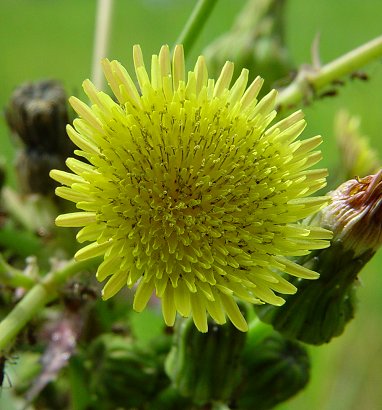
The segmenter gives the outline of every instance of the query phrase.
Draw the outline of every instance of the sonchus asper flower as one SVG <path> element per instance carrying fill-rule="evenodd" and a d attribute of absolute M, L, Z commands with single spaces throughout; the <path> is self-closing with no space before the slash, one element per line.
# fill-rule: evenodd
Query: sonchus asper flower
<path fill-rule="evenodd" d="M 327 197 L 307 197 L 325 185 L 326 169 L 307 170 L 321 159 L 320 152 L 313 150 L 322 142 L 319 136 L 302 141 L 297 139 L 305 126 L 302 113 L 297 112 L 269 128 L 276 115 L 275 109 L 276 90 L 272 91 L 258 102 L 256 97 L 262 85 L 262 79 L 258 77 L 247 87 L 248 70 L 244 69 L 236 82 L 230 87 L 234 65 L 230 61 L 225 64 L 217 81 L 208 78 L 204 57 L 199 57 L 193 70 L 186 73 L 182 46 L 176 46 L 171 64 L 169 47 L 163 45 L 159 54 L 152 56 L 150 73 L 146 71 L 140 46 L 135 46 L 132 52 L 139 88 L 118 61 L 102 61 L 105 75 L 117 101 L 97 90 L 88 79 L 83 83 L 84 89 L 92 103 L 91 108 L 73 96 L 69 101 L 80 117 L 68 129 L 69 138 L 80 148 L 76 153 L 87 161 L 69 158 L 66 163 L 73 173 L 53 170 L 50 175 L 65 186 L 57 188 L 57 195 L 76 203 L 80 211 L 59 216 L 55 224 L 65 227 L 83 227 L 76 236 L 79 242 L 92 241 L 74 255 L 79 260 L 104 255 L 97 272 L 98 281 L 108 280 L 103 290 L 103 299 L 109 299 L 125 286 L 132 287 L 137 284 L 133 307 L 141 312 L 154 292 L 162 301 L 162 311 L 167 325 L 173 325 L 177 312 L 186 317 L 191 316 L 200 331 L 207 332 L 207 311 L 218 324 L 226 323 L 226 316 L 242 331 L 247 331 L 247 324 L 234 300 L 239 299 L 252 303 L 284 304 L 284 299 L 276 294 L 293 294 L 297 289 L 281 276 L 281 272 L 307 279 L 316 279 L 318 274 L 291 261 L 288 257 L 305 254 L 311 250 L 329 246 L 330 232 L 318 227 L 303 226 L 299 221 L 322 208 L 327 202 Z"/>

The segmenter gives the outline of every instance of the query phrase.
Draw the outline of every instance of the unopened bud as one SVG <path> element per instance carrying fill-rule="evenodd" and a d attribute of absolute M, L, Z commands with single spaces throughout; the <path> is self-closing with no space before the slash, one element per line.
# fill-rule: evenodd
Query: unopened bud
<path fill-rule="evenodd" d="M 195 406 L 193 405 L 192 398 L 187 398 L 181 395 L 177 389 L 171 385 L 165 389 L 160 392 L 150 403 L 150 408 L 157 410 L 196 410 Z"/>
<path fill-rule="evenodd" d="M 334 337 L 342 333 L 346 325 L 355 316 L 357 279 L 359 273 L 375 253 L 382 243 L 382 170 L 377 173 L 364 178 L 347 181 L 330 194 L 332 202 L 311 220 L 310 224 L 315 224 L 333 231 L 333 239 L 330 247 L 299 258 L 296 262 L 321 274 L 317 281 L 303 281 L 295 278 L 292 283 L 298 288 L 297 294 L 288 296 L 285 304 L 281 307 L 261 306 L 256 308 L 259 316 L 262 320 L 272 324 L 274 328 L 288 337 L 312 344 L 320 344 L 328 342 Z"/>
<path fill-rule="evenodd" d="M 44 80 L 39 82 L 22 84 L 13 92 L 6 110 L 6 119 L 12 132 L 22 144 L 16 159 L 16 167 L 20 188 L 23 193 L 37 193 L 46 194 L 53 191 L 54 184 L 48 174 L 52 168 L 65 169 L 65 158 L 73 152 L 74 148 L 73 144 L 68 142 L 66 131 L 66 125 L 69 121 L 68 117 L 67 98 L 64 90 L 60 84 L 55 81 Z"/>
<path fill-rule="evenodd" d="M 215 401 L 224 401 L 230 398 L 232 392 L 238 384 L 241 370 L 239 357 L 245 342 L 246 334 L 240 331 L 231 323 L 220 325 L 209 323 L 209 329 L 208 333 L 202 333 L 196 328 L 191 318 L 180 322 L 175 335 L 176 340 L 166 362 L 166 372 L 179 392 L 186 397 L 190 397 L 197 404 L 203 404 Z"/>
<path fill-rule="evenodd" d="M 258 322 L 254 329 L 250 329 L 242 359 L 244 370 L 242 380 L 235 393 L 234 408 L 240 410 L 267 410 L 288 399 L 304 388 L 309 380 L 310 372 L 310 361 L 306 350 L 300 343 L 287 339 L 267 325 Z M 271 331 L 264 331 L 261 327 L 269 327 Z M 256 334 L 260 332 L 260 337 Z"/>
<path fill-rule="evenodd" d="M 67 151 L 67 138 L 65 128 L 68 121 L 67 98 L 64 90 L 60 84 L 55 81 L 49 80 L 41 80 L 43 81 L 25 83 L 16 88 L 12 95 L 6 110 L 6 117 L 8 124 L 11 129 L 22 141 L 28 149 L 33 150 L 50 153 L 59 153 L 63 150 Z"/>
<path fill-rule="evenodd" d="M 157 356 L 155 351 L 142 349 L 135 345 L 132 341 L 120 336 L 109 334 L 105 334 L 94 341 L 90 349 L 90 356 L 92 367 L 89 374 L 91 378 L 90 383 L 90 392 L 96 403 L 102 403 L 105 408 L 115 409 L 118 408 L 142 408 L 148 406 L 156 394 L 168 384 L 168 380 L 163 371 L 163 364 L 161 355 Z"/>

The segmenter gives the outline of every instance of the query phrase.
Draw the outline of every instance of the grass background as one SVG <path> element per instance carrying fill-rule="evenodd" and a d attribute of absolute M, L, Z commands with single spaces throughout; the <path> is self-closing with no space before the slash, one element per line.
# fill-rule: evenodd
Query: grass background
<path fill-rule="evenodd" d="M 44 78 L 60 79 L 69 93 L 80 93 L 81 82 L 90 75 L 96 0 L 0 0 L 0 107 L 4 107 L 14 87 L 22 82 Z M 381 254 L 378 254 L 362 272 L 359 293 L 359 312 L 344 334 L 326 346 L 311 349 L 313 361 L 312 379 L 308 388 L 294 399 L 278 407 L 279 410 L 376 410 L 382 408 L 382 301 Z M 310 63 L 310 50 L 312 42 L 318 32 L 321 36 L 320 51 L 322 61 L 326 62 L 381 34 L 382 3 L 377 0 L 287 0 L 287 42 L 295 64 Z M 118 59 L 129 68 L 131 64 L 131 46 L 140 42 L 146 56 L 156 53 L 164 42 L 172 45 L 181 30 L 196 1 L 192 0 L 116 0 L 109 57 Z M 366 68 L 370 79 L 366 82 L 356 81 L 348 82 L 337 97 L 322 100 L 305 109 L 308 125 L 305 135 L 323 134 L 324 138 L 323 151 L 325 165 L 334 170 L 338 156 L 333 139 L 333 119 L 338 109 L 345 108 L 362 118 L 362 129 L 382 156 L 382 66 L 379 60 Z M 206 27 L 195 46 L 189 62 L 213 39 L 229 28 L 237 12 L 245 0 L 220 0 Z M 0 126 L 0 156 L 5 157 L 11 169 L 14 149 L 2 116 Z M 14 178 L 9 174 L 9 182 L 14 184 Z"/>

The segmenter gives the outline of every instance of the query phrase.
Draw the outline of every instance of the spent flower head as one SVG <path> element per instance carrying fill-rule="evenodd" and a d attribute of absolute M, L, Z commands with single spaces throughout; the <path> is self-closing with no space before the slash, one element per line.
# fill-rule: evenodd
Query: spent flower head
<path fill-rule="evenodd" d="M 209 79 L 204 58 L 199 57 L 193 70 L 186 73 L 182 46 L 176 46 L 171 63 L 169 48 L 163 45 L 159 54 L 152 56 L 150 72 L 146 70 L 140 46 L 135 46 L 132 52 L 139 88 L 119 62 L 104 60 L 103 65 L 105 75 L 117 101 L 99 90 L 87 79 L 82 86 L 93 104 L 89 107 L 73 96 L 69 101 L 80 117 L 68 129 L 68 135 L 79 148 L 77 152 L 85 161 L 69 157 L 67 164 L 72 173 L 53 170 L 50 175 L 65 186 L 57 188 L 57 195 L 76 203 L 80 211 L 59 216 L 56 221 L 57 225 L 67 227 L 83 227 L 76 236 L 79 242 L 92 241 L 74 256 L 79 260 L 103 255 L 104 259 L 97 271 L 97 280 L 108 279 L 103 291 L 103 299 L 109 299 L 125 286 L 136 287 L 133 308 L 141 312 L 154 292 L 161 299 L 164 318 L 167 325 L 173 325 L 177 312 L 186 317 L 191 316 L 200 331 L 207 332 L 207 313 L 219 324 L 226 323 L 226 315 L 239 330 L 247 331 L 247 324 L 236 303 L 236 299 L 254 303 L 284 304 L 284 299 L 276 294 L 291 294 L 297 290 L 280 273 L 311 279 L 317 278 L 318 274 L 291 261 L 290 256 L 302 255 L 329 245 L 330 232 L 319 227 L 311 227 L 298 221 L 322 208 L 328 201 L 326 197 L 307 197 L 325 185 L 326 169 L 307 170 L 321 159 L 321 153 L 313 150 L 322 142 L 319 136 L 302 141 L 297 139 L 306 125 L 300 110 L 270 127 L 276 115 L 275 107 L 276 91 L 272 91 L 260 101 L 256 99 L 263 82 L 258 76 L 247 88 L 248 70 L 244 69 L 234 85 L 230 87 L 234 65 L 230 61 L 225 64 L 217 81 Z"/>

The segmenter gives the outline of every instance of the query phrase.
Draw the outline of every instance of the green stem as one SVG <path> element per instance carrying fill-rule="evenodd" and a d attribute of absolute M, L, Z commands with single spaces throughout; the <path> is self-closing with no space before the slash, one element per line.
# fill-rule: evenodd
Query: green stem
<path fill-rule="evenodd" d="M 110 28 L 112 23 L 113 7 L 113 0 L 98 0 L 95 25 L 96 25 L 93 48 L 92 69 L 92 75 L 91 77 L 94 84 L 99 90 L 103 89 L 104 83 L 104 78 L 100 61 L 107 56 L 109 44 L 110 32 Z"/>
<path fill-rule="evenodd" d="M 0 280 L 2 285 L 6 285 L 14 288 L 21 287 L 26 289 L 30 289 L 36 284 L 35 280 L 30 277 L 26 276 L 23 272 L 10 266 L 4 259 L 0 253 Z"/>
<path fill-rule="evenodd" d="M 292 107 L 311 94 L 316 92 L 344 76 L 350 74 L 372 61 L 382 56 L 382 35 L 349 52 L 329 63 L 319 68 L 313 68 L 301 71 L 294 81 L 288 86 L 280 91 L 277 100 L 277 106 L 280 111 Z"/>
<path fill-rule="evenodd" d="M 177 39 L 175 45 L 179 44 L 183 44 L 184 52 L 186 58 L 191 49 L 196 39 L 202 30 L 203 27 L 208 18 L 217 2 L 217 0 L 199 0 L 194 9 L 191 15 L 179 37 Z"/>
<path fill-rule="evenodd" d="M 41 311 L 46 304 L 55 299 L 58 295 L 58 287 L 65 282 L 75 274 L 88 268 L 94 264 L 94 260 L 89 260 L 77 262 L 72 260 L 62 269 L 49 274 L 39 283 L 34 285 L 24 297 L 4 319 L 0 322 L 0 351 L 6 348 L 29 321 L 37 314 Z"/>

